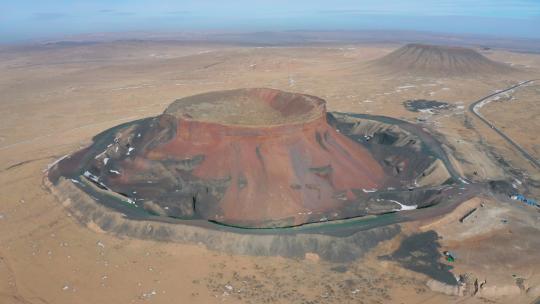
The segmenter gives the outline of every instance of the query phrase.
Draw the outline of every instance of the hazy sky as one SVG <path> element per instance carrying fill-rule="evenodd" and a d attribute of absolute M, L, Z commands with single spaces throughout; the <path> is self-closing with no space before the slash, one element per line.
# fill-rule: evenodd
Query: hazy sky
<path fill-rule="evenodd" d="M 336 30 L 377 29 L 418 30 L 424 31 L 454 33 L 485 34 L 503 36 L 540 38 L 540 0 L 478 0 L 474 1 L 456 0 L 400 0 L 396 1 L 382 0 L 367 1 L 339 0 L 242 0 L 234 1 L 212 0 L 185 1 L 159 0 L 17 0 L 0 0 L 0 41 L 17 41 L 83 33 L 134 31 L 161 31 L 226 30 L 237 31 L 287 30 Z"/>

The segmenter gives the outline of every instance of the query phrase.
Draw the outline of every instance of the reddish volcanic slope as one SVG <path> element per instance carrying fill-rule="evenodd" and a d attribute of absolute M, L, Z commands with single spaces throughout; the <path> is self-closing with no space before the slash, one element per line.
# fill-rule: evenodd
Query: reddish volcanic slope
<path fill-rule="evenodd" d="M 366 149 L 347 138 L 328 125 L 324 101 L 315 97 L 289 93 L 268 89 L 251 89 L 205 94 L 176 101 L 164 113 L 175 116 L 177 123 L 176 136 L 166 144 L 149 151 L 143 156 L 149 159 L 182 158 L 204 155 L 204 161 L 192 171 L 193 175 L 204 180 L 226 179 L 230 178 L 231 182 L 219 204 L 220 212 L 215 211 L 205 216 L 226 222 L 240 222 L 246 219 L 257 221 L 280 220 L 293 217 L 296 224 L 307 221 L 309 211 L 324 212 L 339 209 L 344 202 L 343 196 L 354 199 L 351 189 L 367 189 L 378 188 L 383 178 L 383 171 Z M 245 120 L 232 121 L 227 113 L 212 113 L 204 117 L 202 111 L 220 108 L 233 108 L 234 115 L 240 115 L 234 105 L 238 101 L 243 111 L 240 116 L 249 115 Z"/>
<path fill-rule="evenodd" d="M 271 227 L 297 225 L 323 220 L 389 212 L 401 208 L 392 200 L 367 199 L 374 189 L 384 189 L 390 185 L 388 173 L 364 146 L 344 135 L 327 122 L 327 115 L 324 101 L 316 97 L 263 88 L 259 89 L 244 89 L 207 93 L 180 99 L 171 104 L 162 115 L 122 125 L 106 131 L 94 138 L 94 144 L 62 161 L 51 170 L 49 177 L 54 181 L 62 177 L 70 179 L 98 201 L 112 208 L 122 208 L 123 214 L 135 209 L 160 218 L 203 219 L 245 227 Z"/>

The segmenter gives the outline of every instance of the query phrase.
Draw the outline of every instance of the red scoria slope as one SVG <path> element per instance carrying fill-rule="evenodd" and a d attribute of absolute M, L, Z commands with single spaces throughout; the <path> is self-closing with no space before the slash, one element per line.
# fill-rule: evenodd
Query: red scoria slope
<path fill-rule="evenodd" d="M 180 158 L 204 154 L 204 161 L 193 170 L 193 175 L 204 180 L 229 178 L 233 179 L 219 204 L 222 213 L 213 215 L 225 222 L 240 222 L 248 219 L 256 221 L 280 220 L 294 217 L 294 225 L 306 221 L 308 213 L 338 210 L 345 201 L 340 195 L 354 199 L 351 189 L 367 189 L 378 188 L 383 178 L 383 172 L 379 165 L 364 148 L 344 136 L 327 124 L 325 102 L 315 97 L 289 93 L 268 89 L 249 89 L 199 95 L 175 102 L 164 112 L 177 117 L 177 132 L 175 138 L 163 146 L 148 152 L 147 158 L 156 159 L 171 157 Z M 224 102 L 227 108 L 234 108 L 234 102 L 254 104 L 241 104 L 245 115 L 260 116 L 246 118 L 247 124 L 236 123 L 228 119 L 228 113 L 216 113 L 218 117 L 204 119 L 199 111 L 202 107 L 214 112 Z M 190 108 L 191 102 L 196 105 Z M 247 109 L 251 106 L 258 109 Z"/>
<path fill-rule="evenodd" d="M 143 208 L 153 214 L 166 217 L 213 220 L 224 224 L 251 227 L 269 227 L 297 225 L 331 218 L 335 219 L 362 214 L 358 203 L 364 200 L 362 189 L 376 189 L 384 186 L 385 174 L 380 165 L 364 147 L 339 132 L 327 123 L 325 101 L 316 97 L 263 88 L 259 89 L 242 89 L 207 93 L 180 99 L 171 104 L 162 115 L 117 127 L 96 136 L 92 146 L 59 163 L 57 171 L 63 175 L 92 182 L 101 189 L 121 195 L 137 208 Z"/>

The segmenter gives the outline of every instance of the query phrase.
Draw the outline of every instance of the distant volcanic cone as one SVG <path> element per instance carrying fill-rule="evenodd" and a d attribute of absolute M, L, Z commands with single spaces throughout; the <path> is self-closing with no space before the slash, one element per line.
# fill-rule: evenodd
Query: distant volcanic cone
<path fill-rule="evenodd" d="M 71 181 L 96 200 L 113 209 L 123 208 L 122 213 L 142 212 L 155 218 L 202 219 L 243 227 L 279 227 L 365 215 L 391 212 L 409 207 L 400 204 L 423 197 L 405 190 L 406 198 L 395 188 L 410 184 L 425 170 L 437 172 L 433 157 L 420 157 L 419 141 L 409 134 L 402 137 L 393 133 L 361 135 L 363 125 L 372 130 L 377 129 L 363 123 L 342 124 L 343 131 L 328 121 L 325 105 L 323 100 L 313 96 L 283 92 L 271 89 L 240 89 L 202 94 L 177 100 L 168 107 L 162 115 L 118 126 L 95 137 L 93 145 L 61 161 L 50 170 L 49 177 L 55 184 L 61 179 Z M 395 143 L 400 155 L 394 155 L 386 148 Z M 379 193 L 375 192 L 386 187 L 391 190 Z M 350 133 L 359 132 L 349 136 L 343 135 L 346 129 Z M 374 135 L 378 140 L 368 142 Z M 428 205 L 429 199 L 421 199 Z"/>
<path fill-rule="evenodd" d="M 405 73 L 424 76 L 451 76 L 490 75 L 514 72 L 518 71 L 508 65 L 491 60 L 474 50 L 466 48 L 460 47 L 418 44 L 408 44 L 385 56 L 371 62 L 371 66 L 379 69 L 384 72 L 399 73 Z"/>

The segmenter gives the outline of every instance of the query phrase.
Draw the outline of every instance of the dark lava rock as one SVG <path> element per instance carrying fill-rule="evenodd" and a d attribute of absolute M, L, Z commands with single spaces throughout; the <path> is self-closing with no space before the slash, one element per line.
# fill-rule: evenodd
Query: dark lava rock
<path fill-rule="evenodd" d="M 428 231 L 423 233 L 415 234 L 403 240 L 399 248 L 393 254 L 386 256 L 381 256 L 380 259 L 398 262 L 401 266 L 407 269 L 424 274 L 438 281 L 455 286 L 458 282 L 450 271 L 453 267 L 440 262 L 442 256 L 440 249 L 440 245 L 438 241 L 439 237 L 435 231 Z"/>
<path fill-rule="evenodd" d="M 406 109 L 413 112 L 419 112 L 423 110 L 430 110 L 435 111 L 449 108 L 449 107 L 448 103 L 441 102 L 432 100 L 428 100 L 421 99 L 417 100 L 410 100 L 406 101 L 403 103 Z"/>

